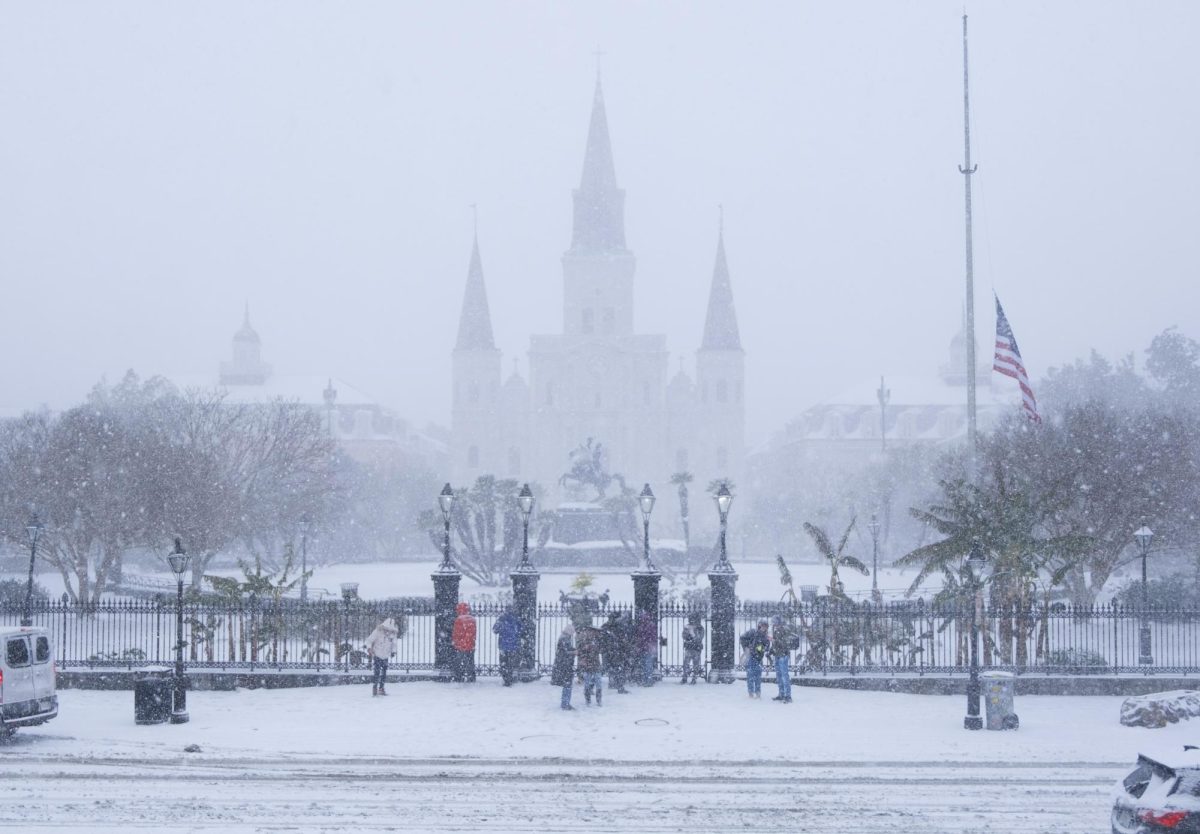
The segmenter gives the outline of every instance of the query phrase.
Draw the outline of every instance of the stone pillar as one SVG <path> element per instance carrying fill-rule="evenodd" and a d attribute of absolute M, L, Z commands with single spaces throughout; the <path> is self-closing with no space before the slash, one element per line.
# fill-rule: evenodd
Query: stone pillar
<path fill-rule="evenodd" d="M 635 627 L 644 612 L 650 615 L 656 624 L 661 628 L 661 623 L 659 615 L 659 587 L 662 575 L 656 570 L 652 568 L 648 570 L 640 569 L 631 574 L 634 586 L 634 617 Z M 658 669 L 659 647 L 655 647 L 655 668 Z M 637 669 L 641 670 L 642 658 L 638 657 Z M 661 672 L 654 676 L 661 680 Z"/>
<path fill-rule="evenodd" d="M 461 580 L 461 573 L 451 565 L 443 564 L 432 575 L 434 585 L 435 607 L 435 665 L 438 671 L 447 676 L 451 674 L 453 666 L 452 628 L 456 615 L 455 609 L 459 600 L 459 588 Z"/>
<path fill-rule="evenodd" d="M 733 683 L 736 652 L 735 613 L 736 604 L 735 587 L 738 576 L 727 561 L 721 561 L 708 574 L 711 590 L 711 644 L 712 674 L 709 681 L 721 683 Z"/>
<path fill-rule="evenodd" d="M 513 590 L 513 609 L 521 625 L 518 667 L 518 679 L 525 682 L 535 680 L 541 676 L 537 664 L 537 633 L 538 623 L 537 600 L 537 587 L 540 577 L 539 572 L 525 560 L 510 574 Z"/>

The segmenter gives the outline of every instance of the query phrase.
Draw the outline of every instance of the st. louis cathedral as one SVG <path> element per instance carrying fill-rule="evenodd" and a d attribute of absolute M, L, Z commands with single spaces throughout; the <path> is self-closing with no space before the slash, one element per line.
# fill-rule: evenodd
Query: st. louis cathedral
<path fill-rule="evenodd" d="M 667 492 L 671 474 L 686 470 L 694 476 L 694 491 L 719 478 L 738 482 L 744 467 L 744 361 L 722 235 L 718 234 L 715 263 L 693 380 L 682 368 L 670 376 L 665 335 L 634 333 L 633 289 L 636 259 L 626 245 L 624 221 L 625 191 L 618 186 L 601 87 L 597 79 L 581 179 L 573 195 L 574 221 L 571 245 L 562 257 L 564 292 L 562 333 L 531 336 L 527 380 L 515 370 L 503 380 L 501 351 L 495 345 L 478 242 L 472 250 L 456 344 L 452 356 L 452 475 L 455 485 L 469 486 L 481 473 L 541 483 L 552 503 L 571 498 L 557 483 L 570 466 L 570 454 L 590 439 L 605 448 L 607 471 L 622 474 L 632 488 L 649 481 L 660 496 Z"/>

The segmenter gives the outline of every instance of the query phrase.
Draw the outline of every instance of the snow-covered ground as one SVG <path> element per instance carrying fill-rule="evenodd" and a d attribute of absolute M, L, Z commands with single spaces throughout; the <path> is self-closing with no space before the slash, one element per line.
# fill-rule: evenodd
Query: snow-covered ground
<path fill-rule="evenodd" d="M 1111 786 L 1141 751 L 1153 753 L 1196 741 L 1200 728 L 1180 725 L 1156 731 L 1118 725 L 1119 697 L 1019 697 L 1020 730 L 1013 733 L 961 730 L 963 698 L 796 688 L 795 704 L 785 704 L 747 699 L 743 686 L 663 684 L 622 695 L 607 692 L 603 708 L 585 707 L 577 689 L 575 713 L 558 710 L 556 689 L 543 682 L 502 688 L 497 680 L 474 684 L 394 683 L 387 698 L 371 698 L 366 686 L 191 693 L 187 725 L 136 726 L 130 692 L 63 691 L 60 718 L 0 745 L 0 825 L 6 830 L 99 830 L 132 826 L 148 830 L 321 830 L 658 831 L 662 830 L 947 831 L 1105 831 Z"/>

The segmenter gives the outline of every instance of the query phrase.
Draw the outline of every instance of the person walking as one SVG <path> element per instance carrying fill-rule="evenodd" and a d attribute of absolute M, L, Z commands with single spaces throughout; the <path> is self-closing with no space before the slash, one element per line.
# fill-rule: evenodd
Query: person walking
<path fill-rule="evenodd" d="M 609 687 L 620 694 L 628 694 L 625 684 L 628 667 L 628 654 L 619 612 L 613 611 L 608 614 L 608 619 L 601 629 L 603 640 L 603 662 L 609 677 Z"/>
<path fill-rule="evenodd" d="M 518 660 L 518 654 L 520 645 L 521 625 L 511 606 L 506 606 L 504 611 L 493 626 L 492 631 L 498 635 L 498 641 L 500 668 L 503 685 L 507 687 L 512 685 Z"/>
<path fill-rule="evenodd" d="M 636 629 L 631 611 L 626 611 L 621 614 L 620 625 L 620 630 L 622 642 L 622 650 L 625 663 L 625 680 L 630 683 L 640 679 L 642 662 L 636 644 Z"/>
<path fill-rule="evenodd" d="M 580 630 L 577 642 L 577 670 L 584 686 L 585 703 L 590 706 L 594 692 L 597 707 L 602 706 L 602 659 L 603 635 L 600 629 L 588 625 Z"/>
<path fill-rule="evenodd" d="M 770 646 L 770 639 L 768 631 L 768 620 L 760 619 L 755 629 L 749 630 L 742 635 L 740 639 L 746 671 L 747 688 L 749 697 L 753 699 L 760 699 L 763 663 Z"/>
<path fill-rule="evenodd" d="M 682 637 L 684 651 L 683 674 L 680 683 L 684 684 L 688 683 L 689 668 L 691 671 L 691 684 L 695 684 L 702 668 L 701 656 L 704 648 L 705 630 L 701 622 L 701 616 L 697 611 L 688 615 L 688 621 L 683 630 Z"/>
<path fill-rule="evenodd" d="M 474 654 L 477 628 L 475 619 L 470 613 L 469 605 L 464 602 L 459 602 L 456 608 L 457 615 L 452 628 L 452 644 L 456 652 L 456 662 L 454 680 L 458 682 L 475 682 Z"/>
<path fill-rule="evenodd" d="M 659 645 L 658 630 L 656 619 L 648 610 L 638 611 L 635 638 L 636 651 L 641 663 L 641 670 L 640 686 L 649 687 L 654 684 L 654 670 Z"/>
<path fill-rule="evenodd" d="M 792 702 L 789 664 L 790 652 L 799 648 L 798 633 L 792 624 L 777 614 L 772 620 L 770 653 L 774 659 L 778 690 L 778 694 L 772 700 L 788 703 Z"/>
<path fill-rule="evenodd" d="M 373 660 L 372 696 L 386 696 L 385 685 L 389 659 L 396 654 L 396 641 L 399 631 L 398 627 L 394 619 L 389 617 L 376 626 L 367 639 L 366 648 Z"/>
<path fill-rule="evenodd" d="M 551 684 L 562 688 L 560 707 L 564 710 L 574 710 L 571 701 L 575 671 L 576 648 L 574 638 L 575 631 L 573 625 L 567 623 L 564 627 L 556 645 L 555 657 L 551 675 Z"/>

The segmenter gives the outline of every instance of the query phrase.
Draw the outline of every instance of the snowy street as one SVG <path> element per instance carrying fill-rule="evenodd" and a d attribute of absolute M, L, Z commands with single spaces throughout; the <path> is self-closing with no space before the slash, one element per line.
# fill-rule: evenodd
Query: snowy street
<path fill-rule="evenodd" d="M 577 760 L 407 760 L 400 758 L 232 758 L 218 761 L 56 758 L 33 760 L 4 781 L 0 823 L 26 830 L 73 830 L 139 827 L 173 831 L 359 830 L 367 828 L 402 831 L 719 831 L 756 830 L 887 832 L 919 830 L 923 832 L 1093 832 L 1106 825 L 1109 790 L 1119 770 L 1100 763 L 1074 763 L 1066 768 L 986 762 L 793 763 L 786 765 L 758 762 L 687 765 L 659 762 L 594 763 Z"/>
<path fill-rule="evenodd" d="M 586 707 L 577 688 L 573 713 L 556 708 L 557 690 L 542 682 L 506 689 L 493 680 L 475 684 L 395 683 L 387 698 L 371 698 L 365 687 L 191 693 L 189 724 L 138 726 L 133 722 L 131 692 L 62 691 L 60 718 L 0 745 L 0 825 L 6 830 L 88 831 L 121 828 L 174 831 L 387 830 L 412 831 L 653 831 L 708 830 L 1092 832 L 1106 829 L 1110 789 L 1139 753 L 1175 748 L 1196 738 L 1186 724 L 1155 731 L 1122 727 L 1117 723 L 1118 697 L 1019 697 L 1022 728 L 1012 733 L 961 730 L 963 698 L 797 688 L 795 704 L 784 705 L 747 698 L 741 685 L 680 687 L 671 683 L 606 696 L 603 708 Z"/>

